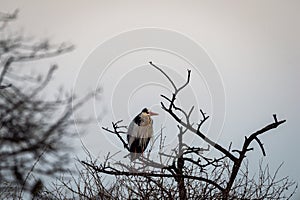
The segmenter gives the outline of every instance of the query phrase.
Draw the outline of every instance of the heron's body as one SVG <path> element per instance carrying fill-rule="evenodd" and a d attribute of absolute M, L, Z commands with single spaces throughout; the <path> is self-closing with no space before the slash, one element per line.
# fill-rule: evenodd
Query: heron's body
<path fill-rule="evenodd" d="M 127 136 L 129 151 L 134 154 L 131 156 L 133 160 L 137 158 L 137 155 L 143 153 L 147 147 L 151 138 L 153 135 L 153 120 L 151 119 L 151 115 L 156 115 L 156 113 L 151 113 L 153 112 L 148 111 L 148 109 L 143 109 L 143 111 L 134 118 L 128 127 Z"/>

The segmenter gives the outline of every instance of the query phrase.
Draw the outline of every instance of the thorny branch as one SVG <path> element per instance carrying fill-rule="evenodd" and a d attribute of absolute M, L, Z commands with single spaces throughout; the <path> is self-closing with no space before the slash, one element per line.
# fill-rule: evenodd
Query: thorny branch
<path fill-rule="evenodd" d="M 182 109 L 175 106 L 175 101 L 177 96 L 181 89 L 187 86 L 190 80 L 190 75 L 191 71 L 189 69 L 188 72 L 187 79 L 185 84 L 178 89 L 170 77 L 160 68 L 151 62 L 149 62 L 151 66 L 160 71 L 170 82 L 174 88 L 174 91 L 171 99 L 167 97 L 161 96 L 169 102 L 169 106 L 167 106 L 163 103 L 161 103 L 163 109 L 167 112 L 180 124 L 184 127 L 188 129 L 192 132 L 196 134 L 206 142 L 222 153 L 234 162 L 231 175 L 224 193 L 225 198 L 228 197 L 231 188 L 239 170 L 242 162 L 245 157 L 247 152 L 254 149 L 249 147 L 253 140 L 257 141 L 262 149 L 263 155 L 265 155 L 265 151 L 261 142 L 257 136 L 277 127 L 281 124 L 285 122 L 285 120 L 278 121 L 276 115 L 273 115 L 274 119 L 274 123 L 268 125 L 262 129 L 250 135 L 250 137 L 245 140 L 241 151 L 235 150 L 240 153 L 239 157 L 234 156 L 234 155 L 219 144 L 213 141 L 207 137 L 204 133 L 200 132 L 200 128 L 204 121 L 207 119 L 204 112 L 202 110 L 200 111 L 203 117 L 196 130 L 193 126 L 189 121 L 189 117 L 193 108 L 188 114 Z M 175 111 L 179 111 L 186 117 L 185 121 L 181 120 L 178 115 L 176 115 Z"/>
<path fill-rule="evenodd" d="M 180 199 L 187 199 L 187 189 L 190 180 L 196 180 L 200 183 L 205 183 L 205 192 L 211 193 L 215 193 L 214 198 L 220 198 L 225 199 L 234 198 L 236 188 L 242 187 L 242 185 L 234 186 L 235 181 L 239 184 L 243 184 L 236 180 L 237 176 L 247 152 L 254 150 L 250 146 L 254 140 L 258 143 L 263 155 L 266 155 L 265 150 L 261 141 L 258 136 L 272 129 L 276 128 L 286 121 L 284 120 L 278 121 L 276 115 L 273 114 L 274 122 L 257 131 L 246 137 L 241 150 L 231 150 L 231 144 L 228 150 L 223 147 L 209 138 L 200 130 L 205 121 L 209 118 L 203 110 L 199 110 L 202 117 L 198 123 L 190 122 L 191 113 L 195 110 L 193 105 L 188 112 L 176 105 L 176 99 L 180 92 L 189 84 L 191 75 L 191 70 L 187 70 L 187 78 L 185 83 L 181 86 L 177 86 L 170 76 L 159 67 L 151 62 L 148 63 L 165 76 L 172 86 L 174 90 L 170 98 L 162 94 L 161 97 L 168 103 L 161 102 L 162 109 L 171 115 L 178 123 L 178 146 L 174 149 L 172 154 L 167 154 L 161 150 L 163 146 L 160 141 L 160 149 L 159 156 L 160 163 L 150 159 L 149 157 L 142 157 L 138 159 L 144 166 L 135 170 L 132 167 L 120 162 L 114 163 L 122 168 L 120 170 L 110 165 L 106 166 L 107 160 L 100 166 L 85 161 L 81 161 L 82 164 L 91 168 L 96 172 L 119 176 L 134 176 L 152 178 L 150 177 L 173 178 L 177 183 Z M 192 147 L 183 142 L 183 137 L 187 131 L 194 133 L 208 144 L 208 148 Z M 120 128 L 127 128 L 118 124 L 123 121 L 119 121 L 115 123 L 112 123 L 113 129 L 103 128 L 105 130 L 116 135 L 120 140 L 128 151 L 128 145 L 121 135 L 126 132 Z M 209 151 L 210 145 L 223 155 L 218 158 L 210 158 L 202 155 L 202 151 Z M 161 169 L 160 173 L 154 171 L 150 171 L 139 172 L 139 170 L 145 169 L 150 166 L 154 169 Z M 188 174 L 189 171 L 199 170 L 200 174 Z M 246 181 L 246 184 L 250 184 L 250 179 L 245 175 L 243 181 Z M 165 157 L 169 161 L 163 165 L 161 156 Z M 292 182 L 285 182 L 284 185 L 291 186 L 295 184 Z M 276 183 L 274 178 L 270 183 L 270 187 Z M 265 195 L 272 195 L 271 191 L 266 191 Z M 276 195 L 281 195 L 282 192 L 277 191 Z M 220 192 L 213 192 L 215 188 Z M 234 155 L 235 152 L 238 152 L 238 156 Z M 227 180 L 225 174 L 227 173 L 228 175 Z M 261 177 L 268 176 L 263 174 Z M 248 189 L 245 185 L 245 190 Z M 246 196 L 246 191 L 243 196 Z M 182 114 L 184 117 L 180 117 Z M 190 164 L 185 164 L 187 162 Z"/>
<path fill-rule="evenodd" d="M 102 127 L 103 130 L 104 128 L 104 130 L 114 134 L 117 135 L 117 136 L 120 140 L 122 143 L 125 149 L 126 148 L 129 152 L 129 148 L 128 145 L 125 141 L 121 136 L 120 134 L 123 134 L 127 132 L 124 131 L 119 129 L 126 128 L 126 126 L 119 126 L 119 124 L 124 120 L 119 120 L 121 121 L 114 122 L 116 123 L 112 122 L 113 130 L 111 130 L 107 127 Z"/>
<path fill-rule="evenodd" d="M 94 172 L 99 172 L 108 174 L 113 175 L 118 175 L 133 176 L 152 177 L 157 177 L 176 178 L 184 178 L 202 181 L 206 182 L 213 185 L 218 189 L 222 191 L 223 189 L 222 187 L 215 183 L 215 182 L 205 178 L 193 176 L 185 175 L 168 174 L 162 173 L 157 173 L 139 172 L 134 172 L 124 171 L 120 171 L 114 168 L 105 166 L 101 167 L 100 168 L 85 161 L 81 161 L 81 163 L 85 165 L 90 167 L 96 171 Z"/>
<path fill-rule="evenodd" d="M 188 72 L 186 83 L 178 89 L 176 88 L 178 87 L 174 86 L 174 90 L 171 101 L 168 97 L 167 99 L 170 103 L 169 106 L 165 106 L 165 104 L 161 102 L 162 108 L 168 113 L 180 124 L 188 129 L 192 132 L 196 134 L 209 144 L 224 154 L 233 161 L 237 160 L 237 158 L 227 150 L 220 145 L 214 142 L 206 136 L 201 132 L 200 131 L 200 127 L 207 118 L 202 110 L 201 112 L 204 117 L 200 122 L 196 130 L 195 128 L 194 128 L 187 117 L 188 116 L 185 111 L 182 110 L 182 109 L 175 106 L 175 101 L 178 94 L 183 88 L 187 86 L 190 80 L 190 75 L 191 71 L 189 69 Z M 181 120 L 180 117 L 173 111 L 178 111 L 178 110 L 186 116 L 186 121 Z M 159 70 L 160 71 L 164 71 L 151 62 L 150 61 L 150 65 Z M 168 80 L 172 79 L 164 72 L 163 74 L 166 76 Z M 175 85 L 173 81 L 170 81 L 172 85 Z"/>
<path fill-rule="evenodd" d="M 54 57 L 67 53 L 73 50 L 74 46 L 71 44 L 66 43 L 56 44 L 58 45 L 51 44 L 49 40 L 36 41 L 32 41 L 32 40 L 21 35 L 10 35 L 0 39 L 0 65 L 2 69 L 0 76 L 0 89 L 5 89 L 13 85 L 10 83 L 3 84 L 4 78 L 9 71 L 13 64 L 27 61 L 31 61 Z M 17 18 L 18 10 L 15 10 L 12 14 L 6 13 L 0 13 L 0 33 L 4 33 L 2 34 L 5 35 L 4 29 L 8 23 Z"/>
<path fill-rule="evenodd" d="M 58 65 L 51 65 L 45 75 L 41 74 L 35 75 L 25 75 L 15 68 L 17 63 L 30 62 L 52 57 L 55 57 L 71 51 L 75 46 L 65 43 L 53 45 L 48 39 L 44 40 L 38 40 L 26 37 L 16 31 L 12 33 L 6 29 L 11 21 L 17 19 L 18 9 L 12 13 L 0 13 L 0 122 L 0 199 L 3 199 L 3 184 L 8 183 L 14 187 L 19 188 L 18 195 L 21 200 L 23 193 L 29 191 L 34 197 L 43 187 L 42 181 L 38 178 L 41 176 L 54 176 L 67 170 L 67 164 L 70 159 L 67 151 L 71 148 L 65 144 L 65 139 L 74 134 L 72 114 L 94 95 L 94 93 L 88 94 L 82 98 L 72 98 L 71 94 L 61 89 L 58 96 L 51 99 L 49 93 L 47 93 L 49 99 L 45 100 L 45 89 L 51 80 Z M 77 122 L 81 124 L 85 122 L 82 118 Z M 26 67 L 26 65 L 17 67 Z"/>

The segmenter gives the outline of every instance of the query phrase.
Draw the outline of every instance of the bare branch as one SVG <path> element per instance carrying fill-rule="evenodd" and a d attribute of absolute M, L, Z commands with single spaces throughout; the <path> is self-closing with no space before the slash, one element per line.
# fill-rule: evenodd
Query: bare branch
<path fill-rule="evenodd" d="M 265 150 L 261 141 L 256 137 L 255 138 L 255 139 L 259 145 L 262 151 L 264 157 L 265 156 L 266 156 Z"/>
<path fill-rule="evenodd" d="M 224 154 L 228 157 L 233 161 L 237 161 L 237 158 L 227 150 L 220 145 L 216 143 L 203 134 L 199 129 L 199 124 L 197 129 L 193 128 L 189 122 L 188 118 L 187 117 L 188 115 L 180 108 L 175 106 L 176 94 L 177 96 L 178 92 L 187 86 L 190 80 L 190 76 L 191 70 L 188 70 L 188 75 L 186 83 L 178 89 L 174 83 L 171 79 L 162 69 L 150 62 L 150 65 L 161 72 L 162 74 L 168 78 L 172 84 L 174 88 L 174 92 L 168 109 L 161 101 L 162 108 L 168 113 L 181 125 L 197 135 L 209 144 Z M 182 121 L 174 112 L 173 109 L 181 111 L 186 117 L 187 122 Z M 205 115 L 202 111 L 202 115 L 204 115 L 204 122 L 206 119 Z M 200 123 L 202 126 L 201 122 Z"/>
<path fill-rule="evenodd" d="M 117 181 L 111 190 L 116 191 L 115 197 L 129 199 L 137 198 L 146 199 L 150 197 L 156 197 L 160 198 L 169 197 L 181 199 L 277 199 L 284 198 L 284 188 L 294 187 L 295 183 L 288 180 L 287 177 L 280 179 L 276 179 L 277 171 L 272 177 L 267 166 L 264 170 L 260 169 L 258 178 L 250 177 L 248 165 L 244 161 L 248 152 L 253 150 L 251 143 L 255 140 L 259 145 L 265 156 L 265 150 L 261 141 L 258 137 L 262 134 L 281 125 L 285 120 L 278 121 L 276 115 L 273 115 L 274 122 L 269 124 L 245 138 L 242 148 L 231 150 L 232 143 L 226 150 L 219 144 L 209 139 L 200 129 L 206 120 L 209 118 L 203 110 L 200 110 L 201 117 L 197 124 L 190 121 L 194 109 L 194 105 L 188 110 L 176 105 L 176 101 L 180 91 L 187 87 L 190 81 L 190 76 L 191 72 L 189 69 L 186 81 L 182 86 L 178 87 L 169 75 L 156 65 L 151 62 L 149 64 L 165 76 L 171 84 L 174 90 L 170 97 L 160 94 L 164 100 L 161 104 L 162 108 L 174 118 L 177 123 L 178 131 L 177 135 L 178 143 L 166 151 L 165 138 L 161 132 L 155 139 L 149 150 L 144 152 L 147 156 L 141 156 L 132 163 L 127 164 L 115 159 L 112 154 L 108 153 L 103 162 L 98 165 L 96 161 L 81 161 L 81 164 L 92 174 L 104 174 L 116 176 Z M 104 130 L 116 135 L 123 144 L 124 148 L 128 149 L 128 145 L 121 135 L 125 133 L 126 126 L 121 126 L 121 120 L 112 124 L 112 129 L 102 127 Z M 207 143 L 207 149 L 200 146 L 190 146 L 184 140 L 187 131 L 194 133 Z M 210 150 L 210 146 L 222 154 L 219 156 L 212 156 L 203 152 Z M 159 141 L 159 149 L 157 157 L 153 157 L 152 150 L 156 141 Z M 239 154 L 234 155 L 235 151 Z M 295 188 L 291 194 L 294 194 Z"/>
<path fill-rule="evenodd" d="M 229 190 L 230 191 L 235 180 L 241 165 L 243 160 L 246 156 L 246 153 L 251 150 L 253 150 L 253 148 L 249 148 L 249 145 L 253 142 L 251 141 L 256 140 L 256 142 L 258 138 L 257 137 L 262 134 L 272 129 L 276 128 L 283 123 L 287 121 L 285 120 L 278 121 L 276 116 L 275 114 L 273 115 L 274 121 L 274 122 L 257 131 L 256 132 L 251 134 L 249 138 L 245 137 L 245 140 L 243 145 L 242 150 L 239 151 L 235 150 L 240 154 L 238 159 L 235 162 L 234 160 L 234 164 L 232 168 L 232 172 L 226 188 L 224 191 L 224 195 L 226 198 L 229 194 Z M 263 147 L 262 144 L 259 143 L 264 155 L 265 155 L 265 152 Z"/>
<path fill-rule="evenodd" d="M 116 135 L 117 135 L 117 136 L 122 143 L 125 149 L 127 149 L 129 152 L 129 148 L 128 145 L 125 141 L 121 136 L 120 134 L 127 133 L 124 131 L 119 130 L 122 128 L 126 128 L 126 126 L 119 126 L 119 124 L 124 120 L 120 120 L 116 122 L 117 123 L 112 122 L 113 130 L 110 130 L 110 129 L 106 127 L 102 127 L 103 130 L 107 131 Z"/>
<path fill-rule="evenodd" d="M 171 174 L 152 173 L 142 172 L 128 172 L 116 170 L 117 169 L 108 170 L 105 168 L 100 168 L 90 164 L 84 161 L 81 161 L 81 163 L 90 167 L 94 169 L 96 171 L 94 172 L 99 172 L 111 175 L 116 175 L 133 176 L 152 177 L 156 177 L 179 178 L 183 178 L 197 180 L 206 182 L 214 186 L 221 191 L 225 190 L 219 185 L 213 181 L 202 177 L 198 177 L 185 175 L 179 176 L 181 175 Z"/>
<path fill-rule="evenodd" d="M 173 87 L 176 92 L 177 88 L 175 84 L 172 80 L 163 70 L 152 63 L 152 61 L 150 61 L 149 64 L 151 65 L 162 73 L 169 81 Z"/>

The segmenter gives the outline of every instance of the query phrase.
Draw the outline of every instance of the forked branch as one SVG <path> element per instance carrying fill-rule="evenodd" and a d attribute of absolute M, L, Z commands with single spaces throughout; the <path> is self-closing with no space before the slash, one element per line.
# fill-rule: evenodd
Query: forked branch
<path fill-rule="evenodd" d="M 170 77 L 160 68 L 151 62 L 149 62 L 151 66 L 158 70 L 169 80 L 172 85 L 174 89 L 174 91 L 171 99 L 163 96 L 163 97 L 169 101 L 169 106 L 165 106 L 165 105 L 162 101 L 161 103 L 163 110 L 164 110 L 168 113 L 181 125 L 197 135 L 209 144 L 224 154 L 233 161 L 236 161 L 237 159 L 233 154 L 220 145 L 216 143 L 209 138 L 203 133 L 200 131 L 200 127 L 203 123 L 208 118 L 202 110 L 201 113 L 204 117 L 200 123 L 199 123 L 197 128 L 194 128 L 190 122 L 189 124 L 189 119 L 186 117 L 186 119 L 184 122 L 175 112 L 176 110 L 181 112 L 182 113 L 186 116 L 188 116 L 182 109 L 176 106 L 175 105 L 175 101 L 178 94 L 178 93 L 188 85 L 190 81 L 190 78 L 191 70 L 188 70 L 188 73 L 186 82 L 181 87 L 177 87 Z"/>
<path fill-rule="evenodd" d="M 196 180 L 205 183 L 206 187 L 211 187 L 211 190 L 217 189 L 217 193 L 220 194 L 222 199 L 236 198 L 230 192 L 235 191 L 234 182 L 239 182 L 237 176 L 247 152 L 252 151 L 253 147 L 250 146 L 253 141 L 256 141 L 261 149 L 263 155 L 265 156 L 266 154 L 263 144 L 259 138 L 260 135 L 272 129 L 276 128 L 286 120 L 279 120 L 273 114 L 274 122 L 255 132 L 245 139 L 241 149 L 231 150 L 231 145 L 226 149 L 206 136 L 201 130 L 202 124 L 209 118 L 203 110 L 200 110 L 201 118 L 198 123 L 191 122 L 190 119 L 195 109 L 193 105 L 187 112 L 184 108 L 176 105 L 176 100 L 180 92 L 190 84 L 191 70 L 187 70 L 187 77 L 185 83 L 178 87 L 170 76 L 166 72 L 156 65 L 151 62 L 148 63 L 153 67 L 165 76 L 174 89 L 172 95 L 168 97 L 162 94 L 161 97 L 167 102 L 161 102 L 162 109 L 171 115 L 178 124 L 179 131 L 178 138 L 178 145 L 172 150 L 174 153 L 168 154 L 164 152 L 160 151 L 160 163 L 150 159 L 149 156 L 139 158 L 135 164 L 144 165 L 140 168 L 134 170 L 132 166 L 119 162 L 114 165 L 121 167 L 121 169 L 108 165 L 106 161 L 102 164 L 98 166 L 92 163 L 81 161 L 82 164 L 92 169 L 93 171 L 117 176 L 131 176 L 144 177 L 149 179 L 157 177 L 164 178 L 172 178 L 178 183 L 178 192 L 181 199 L 185 199 L 187 193 L 182 193 L 182 189 L 186 189 L 189 180 Z M 206 149 L 199 147 L 192 147 L 184 142 L 183 137 L 187 131 L 194 133 L 208 144 L 208 148 Z M 113 129 L 101 127 L 105 130 L 116 135 L 123 144 L 125 149 L 129 150 L 128 145 L 121 135 L 127 133 L 121 129 L 127 127 L 118 125 L 123 121 L 119 121 L 112 124 Z M 210 146 L 214 147 L 218 151 L 222 153 L 221 157 L 217 158 L 211 158 L 201 154 L 204 151 L 208 151 Z M 189 170 L 195 170 L 199 170 L 201 174 L 189 174 Z M 145 166 L 152 167 L 153 171 L 139 171 L 147 168 Z M 169 161 L 164 165 L 162 162 L 162 155 Z"/>
<path fill-rule="evenodd" d="M 214 186 L 221 191 L 225 190 L 220 185 L 213 181 L 203 177 L 192 176 L 188 175 L 184 175 L 170 174 L 150 172 L 140 172 L 120 171 L 120 170 L 110 167 L 104 167 L 106 166 L 99 167 L 84 161 L 81 161 L 82 164 L 87 166 L 91 168 L 96 172 L 104 173 L 106 174 L 118 176 L 122 175 L 125 176 L 132 176 L 151 177 L 156 177 L 175 178 L 183 178 L 195 180 L 202 181 L 206 182 Z"/>
<path fill-rule="evenodd" d="M 127 132 L 121 130 L 121 128 L 126 128 L 126 126 L 119 126 L 119 124 L 124 120 L 120 120 L 116 122 L 112 122 L 113 130 L 112 130 L 107 127 L 102 127 L 103 130 L 107 131 L 116 135 L 117 135 L 117 136 L 122 143 L 125 149 L 126 148 L 129 152 L 129 148 L 128 145 L 125 141 L 121 136 L 120 134 L 123 134 Z"/>

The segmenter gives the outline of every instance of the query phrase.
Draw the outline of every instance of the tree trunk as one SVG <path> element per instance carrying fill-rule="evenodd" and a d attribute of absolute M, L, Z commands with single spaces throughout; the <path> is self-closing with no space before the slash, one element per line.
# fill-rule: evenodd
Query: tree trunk
<path fill-rule="evenodd" d="M 183 177 L 179 177 L 177 181 L 179 193 L 179 199 L 182 200 L 186 200 L 187 198 L 185 184 L 184 179 Z M 182 170 L 184 165 L 184 161 L 182 155 L 178 158 L 177 163 L 178 171 L 178 175 L 183 175 L 183 171 Z"/>

